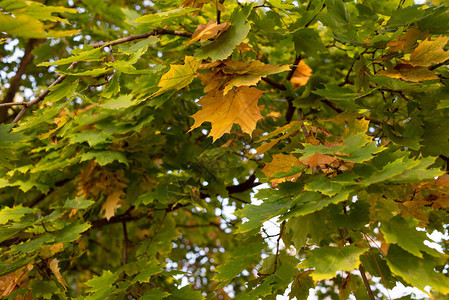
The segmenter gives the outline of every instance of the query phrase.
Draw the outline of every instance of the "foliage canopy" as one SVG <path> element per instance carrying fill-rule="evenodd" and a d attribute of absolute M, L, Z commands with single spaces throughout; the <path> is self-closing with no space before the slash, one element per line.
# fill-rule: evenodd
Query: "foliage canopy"
<path fill-rule="evenodd" d="M 449 293 L 447 242 L 441 239 L 437 250 L 429 246 L 429 233 L 447 234 L 449 199 L 449 25 L 449 3 L 443 0 L 417 4 L 410 0 L 368 0 L 248 1 L 224 0 L 144 1 L 120 0 L 45 1 L 1 0 L 0 29 L 3 34 L 1 54 L 0 155 L 0 296 L 10 299 L 230 299 L 273 299 L 285 293 L 292 299 L 306 299 L 314 286 L 319 298 L 347 299 L 351 293 L 358 299 L 389 298 L 388 290 L 400 282 L 420 289 L 439 299 Z M 274 223 L 269 231 L 263 226 L 266 222 Z M 249 194 L 262 183 L 253 197 Z"/>

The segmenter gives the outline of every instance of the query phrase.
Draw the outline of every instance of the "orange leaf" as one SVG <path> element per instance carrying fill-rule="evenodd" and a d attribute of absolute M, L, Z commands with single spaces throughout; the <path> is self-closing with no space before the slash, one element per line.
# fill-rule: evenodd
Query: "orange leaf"
<path fill-rule="evenodd" d="M 185 44 L 185 46 L 189 45 L 199 40 L 202 42 L 204 42 L 213 37 L 214 37 L 218 36 L 221 32 L 225 31 L 229 28 L 230 24 L 226 23 L 226 22 L 219 24 L 212 20 L 211 20 L 206 24 L 200 24 L 197 28 L 193 34 L 191 39 Z"/>
<path fill-rule="evenodd" d="M 311 168 L 315 168 L 318 166 L 323 167 L 331 164 L 337 160 L 337 158 L 331 156 L 316 152 L 316 153 L 308 157 L 299 159 L 303 164 L 307 165 Z"/>
<path fill-rule="evenodd" d="M 308 81 L 312 74 L 312 70 L 302 59 L 298 64 L 298 65 L 291 79 L 290 80 L 294 88 L 297 88 L 306 85 Z"/>
<path fill-rule="evenodd" d="M 212 128 L 209 135 L 213 137 L 213 141 L 219 138 L 225 133 L 229 133 L 234 123 L 239 124 L 243 132 L 251 134 L 255 128 L 258 120 L 262 118 L 260 112 L 260 108 L 257 106 L 259 97 L 264 93 L 257 89 L 244 86 L 230 91 L 225 95 L 220 91 L 213 90 L 199 100 L 198 104 L 202 106 L 202 109 L 193 115 L 195 122 L 190 129 L 189 132 L 198 127 L 204 122 L 211 122 Z"/>

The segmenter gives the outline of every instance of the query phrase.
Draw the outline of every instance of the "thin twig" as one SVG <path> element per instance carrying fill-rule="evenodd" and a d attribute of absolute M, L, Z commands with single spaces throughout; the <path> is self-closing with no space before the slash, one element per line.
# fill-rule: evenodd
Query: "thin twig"
<path fill-rule="evenodd" d="M 293 75 L 297 68 L 299 63 L 302 59 L 302 57 L 301 55 L 297 55 L 295 59 L 293 65 L 291 69 L 287 75 L 286 80 L 289 81 L 290 81 L 293 76 Z"/>
<path fill-rule="evenodd" d="M 219 24 L 220 24 L 221 15 L 221 11 L 219 10 L 219 6 L 217 3 L 216 8 L 216 23 Z M 222 5 L 223 4 L 225 0 L 219 0 L 218 3 Z"/>
<path fill-rule="evenodd" d="M 0 103 L 0 107 L 6 107 L 20 105 L 26 105 L 24 106 L 28 105 L 28 102 L 10 102 L 8 103 Z"/>
<path fill-rule="evenodd" d="M 360 264 L 359 268 L 360 274 L 361 272 L 362 279 L 364 283 L 369 296 L 371 300 L 375 300 L 375 298 L 371 288 L 368 280 L 366 276 L 365 271 L 362 265 L 363 264 Z"/>
<path fill-rule="evenodd" d="M 280 250 L 280 241 L 282 237 L 284 230 L 286 222 L 284 221 L 281 223 L 279 235 L 277 239 L 276 246 L 276 252 L 275 256 L 274 267 L 272 272 L 267 274 L 261 273 L 259 271 L 258 275 L 261 276 L 266 276 L 270 275 L 275 274 L 276 270 L 277 270 L 279 254 Z"/>
<path fill-rule="evenodd" d="M 371 288 L 368 280 L 366 276 L 365 271 L 361 263 L 360 262 L 359 270 L 361 274 L 363 282 L 364 282 L 367 292 L 371 300 L 375 300 L 374 295 Z M 343 228 L 346 238 L 349 234 L 348 229 L 345 227 Z M 346 240 L 351 244 L 355 243 L 354 242 L 352 238 L 350 237 L 349 236 Z"/>

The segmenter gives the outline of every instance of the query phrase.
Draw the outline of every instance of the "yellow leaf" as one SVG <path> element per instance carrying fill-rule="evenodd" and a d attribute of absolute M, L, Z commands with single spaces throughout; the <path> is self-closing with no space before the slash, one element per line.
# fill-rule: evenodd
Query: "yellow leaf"
<path fill-rule="evenodd" d="M 379 71 L 378 74 L 387 76 L 392 78 L 401 79 L 408 81 L 415 82 L 421 82 L 427 80 L 439 79 L 438 78 L 435 73 L 428 69 L 424 67 L 414 67 L 410 65 L 406 64 L 399 64 L 392 69 L 383 70 Z"/>
<path fill-rule="evenodd" d="M 243 132 L 251 134 L 255 128 L 258 120 L 262 118 L 260 112 L 260 108 L 257 106 L 259 97 L 264 93 L 256 88 L 251 88 L 246 86 L 232 90 L 225 95 L 220 91 L 212 91 L 200 99 L 198 103 L 203 108 L 193 115 L 195 122 L 189 131 L 198 127 L 204 122 L 211 122 L 212 128 L 209 136 L 212 136 L 214 141 L 219 138 L 225 133 L 229 133 L 234 123 L 239 124 Z"/>
<path fill-rule="evenodd" d="M 49 267 L 57 279 L 59 283 L 61 283 L 64 287 L 66 289 L 67 284 L 60 273 L 59 267 L 58 264 L 59 263 L 57 259 L 56 258 L 52 260 L 51 260 L 49 264 Z"/>
<path fill-rule="evenodd" d="M 109 194 L 107 198 L 102 207 L 102 210 L 104 210 L 104 217 L 108 220 L 115 215 L 116 210 L 119 202 L 121 201 L 120 197 L 123 193 L 124 192 L 120 189 L 116 189 L 110 194 Z"/>
<path fill-rule="evenodd" d="M 271 162 L 266 164 L 262 171 L 267 177 L 274 177 L 278 173 L 291 171 L 290 170 L 292 166 L 304 166 L 294 155 L 274 154 Z M 290 181 L 298 179 L 299 174 L 295 174 L 285 177 L 272 179 L 271 181 L 273 186 L 286 181 Z"/>
<path fill-rule="evenodd" d="M 298 65 L 290 81 L 295 89 L 296 88 L 306 85 L 308 81 L 312 74 L 312 70 L 302 59 L 298 64 Z"/>
<path fill-rule="evenodd" d="M 198 76 L 198 69 L 201 63 L 191 56 L 186 56 L 185 59 L 184 65 L 171 65 L 169 71 L 161 77 L 158 85 L 160 89 L 149 97 L 152 98 L 157 96 L 169 90 L 178 90 L 186 86 L 192 82 L 194 78 Z"/>
<path fill-rule="evenodd" d="M 230 24 L 225 22 L 218 25 L 215 21 L 211 20 L 206 24 L 200 24 L 197 28 L 193 34 L 191 39 L 185 44 L 185 46 L 189 45 L 199 40 L 202 42 L 204 42 L 213 37 L 218 37 L 221 32 L 225 31 L 229 28 Z"/>
<path fill-rule="evenodd" d="M 441 37 L 441 36 L 432 41 L 427 39 L 421 42 L 415 50 L 411 53 L 410 61 L 406 62 L 414 66 L 428 67 L 433 64 L 437 64 L 446 61 L 449 57 L 449 51 L 444 51 L 444 46 L 449 42 L 449 37 Z"/>

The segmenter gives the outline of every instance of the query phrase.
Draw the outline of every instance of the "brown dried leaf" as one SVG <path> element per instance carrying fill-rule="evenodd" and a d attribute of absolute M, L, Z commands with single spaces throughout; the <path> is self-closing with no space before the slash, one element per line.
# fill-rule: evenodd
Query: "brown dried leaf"
<path fill-rule="evenodd" d="M 211 20 L 206 24 L 202 24 L 198 25 L 198 26 L 193 34 L 191 39 L 184 45 L 186 46 L 192 44 L 199 40 L 199 41 L 204 42 L 211 38 L 216 37 L 218 37 L 221 33 L 225 31 L 229 28 L 230 24 L 226 22 L 218 24 L 215 21 Z"/>
<path fill-rule="evenodd" d="M 56 278 L 57 278 L 58 282 L 62 284 L 66 290 L 67 284 L 60 273 L 59 267 L 58 265 L 59 261 L 55 258 L 49 262 L 49 267 L 52 271 Z"/>

